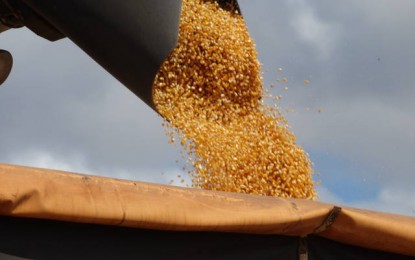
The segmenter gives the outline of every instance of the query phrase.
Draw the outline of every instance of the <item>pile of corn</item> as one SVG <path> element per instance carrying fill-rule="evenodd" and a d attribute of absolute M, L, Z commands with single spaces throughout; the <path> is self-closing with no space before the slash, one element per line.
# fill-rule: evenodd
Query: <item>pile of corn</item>
<path fill-rule="evenodd" d="M 306 198 L 314 198 L 316 194 L 313 186 L 311 163 L 303 149 L 295 143 L 295 136 L 289 132 L 286 121 L 277 108 L 264 105 L 262 101 L 262 80 L 255 45 L 248 33 L 242 17 L 235 11 L 222 9 L 215 1 L 199 0 L 183 0 L 178 46 L 163 64 L 154 82 L 153 99 L 159 113 L 168 121 L 169 131 L 172 140 L 178 135 L 191 167 L 192 186 L 205 189 L 283 197 Z"/>

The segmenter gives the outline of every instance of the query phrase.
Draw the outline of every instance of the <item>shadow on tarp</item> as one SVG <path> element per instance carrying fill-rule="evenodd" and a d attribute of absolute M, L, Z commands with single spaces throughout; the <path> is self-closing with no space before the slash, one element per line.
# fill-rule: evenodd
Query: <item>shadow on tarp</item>
<path fill-rule="evenodd" d="M 240 234 L 232 233 L 160 231 L 101 225 L 75 223 L 49 220 L 8 217 L 1 216 L 0 221 L 0 259 L 299 259 L 300 238 L 292 236 Z M 411 257 L 342 244 L 314 235 L 306 237 L 308 248 L 308 259 L 415 259 Z"/>

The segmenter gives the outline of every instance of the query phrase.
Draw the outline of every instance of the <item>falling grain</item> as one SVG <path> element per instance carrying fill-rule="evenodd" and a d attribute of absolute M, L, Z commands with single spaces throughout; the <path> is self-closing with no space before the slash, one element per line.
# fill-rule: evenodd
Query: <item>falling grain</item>
<path fill-rule="evenodd" d="M 222 9 L 215 1 L 191 0 L 183 1 L 178 45 L 161 67 L 154 84 L 153 100 L 159 113 L 168 121 L 168 134 L 172 142 L 177 135 L 184 150 L 183 155 L 187 160 L 194 188 L 284 197 L 307 198 L 312 199 L 316 195 L 313 184 L 311 162 L 302 148 L 295 143 L 295 136 L 289 131 L 287 123 L 278 108 L 265 105 L 261 100 L 263 96 L 260 68 L 254 43 L 248 33 L 242 17 L 236 12 Z"/>

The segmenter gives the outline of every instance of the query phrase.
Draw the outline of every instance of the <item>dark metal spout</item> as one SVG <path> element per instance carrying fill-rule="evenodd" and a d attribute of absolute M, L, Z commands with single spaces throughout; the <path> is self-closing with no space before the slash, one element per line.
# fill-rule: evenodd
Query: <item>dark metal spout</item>
<path fill-rule="evenodd" d="M 154 79 L 160 66 L 177 44 L 181 6 L 181 0 L 44 0 L 0 0 L 0 32 L 9 28 L 27 27 L 40 36 L 52 41 L 68 37 L 92 58 L 142 100 L 155 110 L 155 106 L 152 98 L 152 90 Z M 3 81 L 10 71 L 11 65 L 11 55 L 3 50 L 0 62 Z M 240 13 L 237 0 L 210 0 L 217 1 L 222 8 Z"/>

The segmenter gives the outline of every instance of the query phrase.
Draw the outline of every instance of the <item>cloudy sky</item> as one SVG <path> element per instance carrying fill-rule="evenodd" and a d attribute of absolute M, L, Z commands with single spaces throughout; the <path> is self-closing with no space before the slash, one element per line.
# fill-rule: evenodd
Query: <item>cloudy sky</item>
<path fill-rule="evenodd" d="M 314 161 L 316 173 L 320 173 L 318 189 L 321 201 L 364 208 L 415 216 L 415 119 L 415 35 L 413 31 L 415 2 L 411 0 L 351 0 L 342 2 L 325 0 L 307 1 L 303 0 L 263 1 L 239 0 L 249 31 L 256 42 L 264 73 L 264 86 L 275 83 L 274 93 L 284 96 L 279 104 L 285 113 L 300 145 L 304 147 Z M 91 174 L 166 184 L 182 171 L 175 161 L 179 156 L 179 147 L 169 144 L 161 126 L 161 118 L 67 39 L 52 43 L 37 36 L 25 28 L 0 33 L 0 48 L 8 50 L 14 55 L 14 68 L 7 82 L 0 87 L 0 162 L 73 171 Z M 277 85 L 275 81 L 285 76 L 289 83 Z M 310 84 L 304 84 L 304 80 L 310 80 Z"/>

